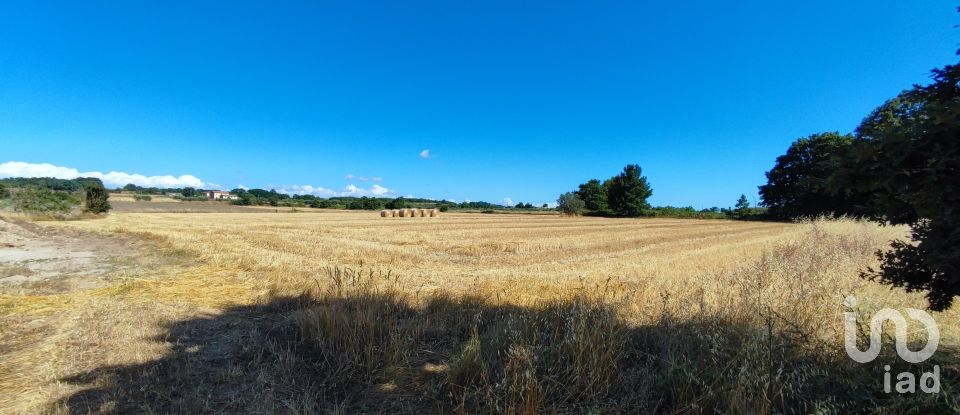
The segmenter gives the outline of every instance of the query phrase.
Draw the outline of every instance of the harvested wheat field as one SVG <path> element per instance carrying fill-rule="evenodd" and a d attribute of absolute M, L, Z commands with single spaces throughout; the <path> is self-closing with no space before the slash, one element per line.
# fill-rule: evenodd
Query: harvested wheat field
<path fill-rule="evenodd" d="M 39 223 L 49 231 L 121 236 L 154 246 L 154 258 L 133 271 L 128 267 L 110 284 L 58 294 L 19 293 L 0 296 L 3 330 L 0 334 L 0 412 L 7 413 L 546 413 L 811 413 L 929 410 L 939 412 L 957 411 L 957 312 L 931 313 L 941 329 L 940 349 L 932 360 L 914 367 L 897 360 L 890 344 L 872 364 L 853 363 L 843 350 L 843 299 L 854 294 L 866 328 L 872 311 L 882 308 L 925 307 L 923 295 L 903 293 L 860 278 L 858 272 L 875 263 L 873 252 L 906 230 L 847 220 L 793 224 L 704 220 L 572 218 L 541 215 L 446 214 L 432 218 L 381 218 L 379 212 L 263 213 L 115 213 L 98 220 Z M 917 372 L 939 364 L 943 392 L 939 395 L 883 393 L 883 364 Z"/>

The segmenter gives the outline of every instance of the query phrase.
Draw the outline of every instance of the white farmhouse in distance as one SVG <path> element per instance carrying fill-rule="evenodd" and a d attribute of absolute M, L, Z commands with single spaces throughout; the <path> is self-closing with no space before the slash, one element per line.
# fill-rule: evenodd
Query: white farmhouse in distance
<path fill-rule="evenodd" d="M 218 190 L 209 190 L 204 192 L 207 198 L 213 200 L 234 200 L 239 199 L 239 197 L 230 193 L 226 191 Z"/>

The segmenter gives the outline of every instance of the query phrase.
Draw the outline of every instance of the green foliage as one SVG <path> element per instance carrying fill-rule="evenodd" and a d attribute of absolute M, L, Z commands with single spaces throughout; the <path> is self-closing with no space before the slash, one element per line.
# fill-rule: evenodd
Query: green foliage
<path fill-rule="evenodd" d="M 382 199 L 367 197 L 362 197 L 358 199 L 356 197 L 347 204 L 347 209 L 354 210 L 379 210 L 384 208 L 385 204 Z"/>
<path fill-rule="evenodd" d="M 95 178 L 79 178 L 70 180 L 50 178 L 8 178 L 0 180 L 0 187 L 4 188 L 0 197 L 11 199 L 9 204 L 14 210 L 32 214 L 55 214 L 60 215 L 72 213 L 82 203 L 84 212 L 103 213 L 111 208 L 107 200 L 109 196 L 101 181 Z M 18 189 L 14 191 L 7 191 L 6 187 Z"/>
<path fill-rule="evenodd" d="M 561 195 L 558 199 L 558 208 L 563 214 L 570 215 L 581 215 L 585 207 L 585 203 L 573 192 L 568 192 Z"/>
<path fill-rule="evenodd" d="M 745 195 L 742 194 L 738 200 L 735 205 L 736 210 L 739 211 L 743 212 L 750 208 L 750 203 Z"/>
<path fill-rule="evenodd" d="M 183 195 L 185 188 L 167 188 L 147 187 L 143 187 L 132 184 L 128 184 L 119 189 L 126 192 L 131 192 L 139 194 L 152 195 Z M 203 196 L 202 192 L 197 189 L 191 189 L 193 190 L 186 191 L 189 193 L 193 192 L 193 196 L 188 197 Z"/>
<path fill-rule="evenodd" d="M 403 197 L 399 197 L 390 201 L 384 206 L 388 209 L 399 209 L 410 208 L 411 204 Z"/>
<path fill-rule="evenodd" d="M 617 215 L 633 217 L 641 216 L 644 210 L 651 208 L 647 201 L 652 194 L 652 189 L 647 181 L 646 177 L 642 176 L 642 171 L 639 165 L 632 164 L 626 166 L 621 174 L 610 179 L 607 187 L 608 203 L 609 208 Z"/>
<path fill-rule="evenodd" d="M 0 183 L 0 199 L 10 198 L 10 193 L 9 191 L 3 183 Z"/>
<path fill-rule="evenodd" d="M 256 205 L 303 207 L 308 206 L 313 208 L 336 209 L 369 210 L 411 208 L 437 208 L 444 212 L 454 209 L 470 209 L 475 210 L 496 208 L 499 206 L 486 202 L 472 202 L 456 203 L 450 201 L 403 197 L 395 198 L 357 197 L 341 197 L 321 198 L 311 195 L 287 195 L 274 190 L 254 189 L 232 189 L 231 193 L 237 195 L 239 199 L 231 201 L 232 204 L 245 206 Z M 199 200 L 206 200 L 201 196 Z"/>
<path fill-rule="evenodd" d="M 768 207 L 772 216 L 785 219 L 826 215 L 831 216 L 861 216 L 868 212 L 869 195 L 861 192 L 844 191 L 840 192 L 829 189 L 828 182 L 831 176 L 837 169 L 837 159 L 846 153 L 855 140 L 853 134 L 842 135 L 836 132 L 816 134 L 796 140 L 790 147 L 785 154 L 777 158 L 775 166 L 766 175 L 769 182 L 759 188 L 762 204 Z"/>
<path fill-rule="evenodd" d="M 199 196 L 202 196 L 202 193 L 196 189 L 192 187 L 185 187 L 180 192 L 182 197 L 187 198 L 191 198 Z"/>
<path fill-rule="evenodd" d="M 747 195 L 742 194 L 734 206 L 734 210 L 736 217 L 741 218 L 745 217 L 748 213 L 750 208 L 750 203 L 746 196 Z"/>
<path fill-rule="evenodd" d="M 19 188 L 32 187 L 58 191 L 64 191 L 71 192 L 83 190 L 84 183 L 93 182 L 100 183 L 99 179 L 91 178 L 64 179 L 48 178 L 29 178 L 16 177 L 0 179 L 0 183 L 11 188 Z"/>
<path fill-rule="evenodd" d="M 926 291 L 931 310 L 943 310 L 949 308 L 960 291 L 960 177 L 960 66 L 952 65 L 933 71 L 934 82 L 927 86 L 916 86 L 884 104 L 871 113 L 858 128 L 856 141 L 841 162 L 837 171 L 831 178 L 831 188 L 838 192 L 851 190 L 873 194 L 871 218 L 883 223 L 911 225 L 912 243 L 895 241 L 890 252 L 877 252 L 882 264 L 879 270 L 870 269 L 865 276 L 911 291 Z"/>
<path fill-rule="evenodd" d="M 205 201 L 210 200 L 205 196 L 201 195 L 197 195 L 188 197 L 182 196 L 173 196 L 174 199 L 184 201 Z"/>
<path fill-rule="evenodd" d="M 87 181 L 84 185 L 84 209 L 86 212 L 98 214 L 107 212 L 112 208 L 108 201 L 109 195 L 102 183 L 98 180 L 94 181 Z"/>
<path fill-rule="evenodd" d="M 152 199 L 153 198 L 149 195 L 139 194 L 134 194 L 132 198 L 136 201 L 151 201 Z"/>
<path fill-rule="evenodd" d="M 78 194 L 61 191 L 57 191 L 39 187 L 29 186 L 20 189 L 13 194 L 12 199 L 12 207 L 17 211 L 32 214 L 50 213 L 57 214 L 69 214 L 82 203 Z"/>
<path fill-rule="evenodd" d="M 603 212 L 608 210 L 607 198 L 608 198 L 606 186 L 597 179 L 592 179 L 587 182 L 579 185 L 579 188 L 576 192 L 579 198 L 584 201 L 586 209 L 595 212 Z"/>

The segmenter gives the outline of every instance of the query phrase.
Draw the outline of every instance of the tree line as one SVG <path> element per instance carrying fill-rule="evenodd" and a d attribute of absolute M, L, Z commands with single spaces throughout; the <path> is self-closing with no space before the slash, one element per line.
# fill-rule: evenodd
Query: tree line
<path fill-rule="evenodd" d="M 711 219 L 761 217 L 765 209 L 751 207 L 746 195 L 741 195 L 733 208 L 723 208 L 715 207 L 697 210 L 692 207 L 682 207 L 666 206 L 652 207 L 648 201 L 654 190 L 646 177 L 642 175 L 642 168 L 636 164 L 629 164 L 617 175 L 603 181 L 592 179 L 579 185 L 577 190 L 561 194 L 557 201 L 559 210 L 566 215 L 579 215 L 584 214 L 598 216 L 629 217 L 666 217 Z"/>
<path fill-rule="evenodd" d="M 932 82 L 928 85 L 916 85 L 880 105 L 865 118 L 851 135 L 834 132 L 818 133 L 796 140 L 767 173 L 767 183 L 759 188 L 761 199 L 771 215 L 783 219 L 817 216 L 849 216 L 869 219 L 887 225 L 908 225 L 911 230 L 910 241 L 892 241 L 890 249 L 876 253 L 881 263 L 878 269 L 868 269 L 862 276 L 911 291 L 925 292 L 931 309 L 942 310 L 949 308 L 960 291 L 960 144 L 960 65 L 950 65 L 932 70 Z"/>
<path fill-rule="evenodd" d="M 705 209 L 697 212 L 704 217 L 795 220 L 799 218 L 824 216 L 865 218 L 886 225 L 908 225 L 911 230 L 909 241 L 893 240 L 889 249 L 876 252 L 881 266 L 863 271 L 863 277 L 911 291 L 925 292 L 931 309 L 942 310 L 949 308 L 960 291 L 960 132 L 960 64 L 932 70 L 932 82 L 928 85 L 915 85 L 871 111 L 851 135 L 834 132 L 819 133 L 795 140 L 766 175 L 767 183 L 759 187 L 761 207 L 751 207 L 746 195 L 741 195 L 733 209 Z M 693 208 L 651 207 L 647 200 L 654 191 L 638 164 L 629 164 L 617 175 L 605 180 L 592 179 L 578 186 L 577 190 L 560 194 L 558 208 L 563 214 L 631 217 L 668 215 L 678 217 L 696 212 Z"/>
<path fill-rule="evenodd" d="M 96 178 L 59 179 L 53 178 L 18 178 L 0 178 L 0 207 L 30 214 L 45 214 L 66 215 L 79 210 L 86 213 L 101 214 L 110 210 L 109 195 L 101 180 Z"/>
<path fill-rule="evenodd" d="M 262 205 L 292 207 L 306 207 L 328 209 L 371 210 L 410 208 L 437 208 L 444 212 L 452 209 L 469 210 L 480 210 L 501 209 L 505 207 L 491 203 L 479 201 L 475 202 L 456 202 L 445 200 L 399 197 L 393 198 L 371 197 L 366 196 L 358 197 L 349 196 L 324 198 L 312 195 L 290 195 L 273 190 L 255 189 L 237 189 L 229 191 L 239 198 L 230 202 L 237 205 Z"/>
<path fill-rule="evenodd" d="M 602 182 L 596 179 L 592 179 L 585 183 L 580 185 L 577 191 L 562 194 L 558 199 L 558 207 L 561 212 L 568 214 L 580 214 L 585 210 L 598 214 L 624 216 L 640 216 L 651 207 L 647 201 L 653 191 L 646 177 L 642 175 L 642 171 L 639 165 L 635 164 L 625 166 L 621 173 Z"/>

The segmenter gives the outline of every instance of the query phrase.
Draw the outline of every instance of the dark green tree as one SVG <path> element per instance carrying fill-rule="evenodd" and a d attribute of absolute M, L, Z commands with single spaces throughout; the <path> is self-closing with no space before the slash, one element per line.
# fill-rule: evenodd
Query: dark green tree
<path fill-rule="evenodd" d="M 750 203 L 745 195 L 742 194 L 735 204 L 735 208 L 738 214 L 742 217 L 746 215 L 750 207 Z"/>
<path fill-rule="evenodd" d="M 618 215 L 634 217 L 642 215 L 643 211 L 651 207 L 646 201 L 652 194 L 652 189 L 648 182 L 646 177 L 642 176 L 642 171 L 639 165 L 631 164 L 626 166 L 620 174 L 610 179 L 607 187 L 608 205 L 611 210 Z"/>
<path fill-rule="evenodd" d="M 595 212 L 602 212 L 608 210 L 607 195 L 607 190 L 603 183 L 596 179 L 592 179 L 587 182 L 579 185 L 579 189 L 576 192 L 580 199 L 584 201 L 586 209 Z"/>
<path fill-rule="evenodd" d="M 585 205 L 575 192 L 568 192 L 560 195 L 558 199 L 558 208 L 564 215 L 580 215 L 583 211 Z"/>
<path fill-rule="evenodd" d="M 909 291 L 925 291 L 931 310 L 943 310 L 949 308 L 960 291 L 960 66 L 953 65 L 933 71 L 933 84 L 926 86 L 915 86 L 873 111 L 857 129 L 857 138 L 840 169 L 831 178 L 831 186 L 835 191 L 852 190 L 874 194 L 872 219 L 888 224 L 905 224 L 911 227 L 911 242 L 893 241 L 890 251 L 877 253 L 882 262 L 879 270 L 870 269 L 863 275 Z"/>
<path fill-rule="evenodd" d="M 184 187 L 181 192 L 182 197 L 192 197 L 199 196 L 200 194 L 198 190 L 192 187 Z"/>
<path fill-rule="evenodd" d="M 411 203 L 401 196 L 392 200 L 385 205 L 385 209 L 400 209 L 407 208 L 411 207 Z"/>
<path fill-rule="evenodd" d="M 137 185 L 131 183 L 127 183 L 123 188 L 124 191 L 128 191 L 131 192 L 139 190 Z"/>
<path fill-rule="evenodd" d="M 84 183 L 84 210 L 87 212 L 99 214 L 104 213 L 110 210 L 111 206 L 108 201 L 109 195 L 102 182 L 98 181 L 88 181 Z"/>
<path fill-rule="evenodd" d="M 854 216 L 862 216 L 869 211 L 869 195 L 847 189 L 833 189 L 828 185 L 831 175 L 839 168 L 838 164 L 855 141 L 852 134 L 842 135 L 836 132 L 827 132 L 795 140 L 785 154 L 777 158 L 775 166 L 766 175 L 768 183 L 759 188 L 762 205 L 768 207 L 770 215 L 780 218 L 792 218 L 824 215 L 833 216 L 849 215 Z"/>

